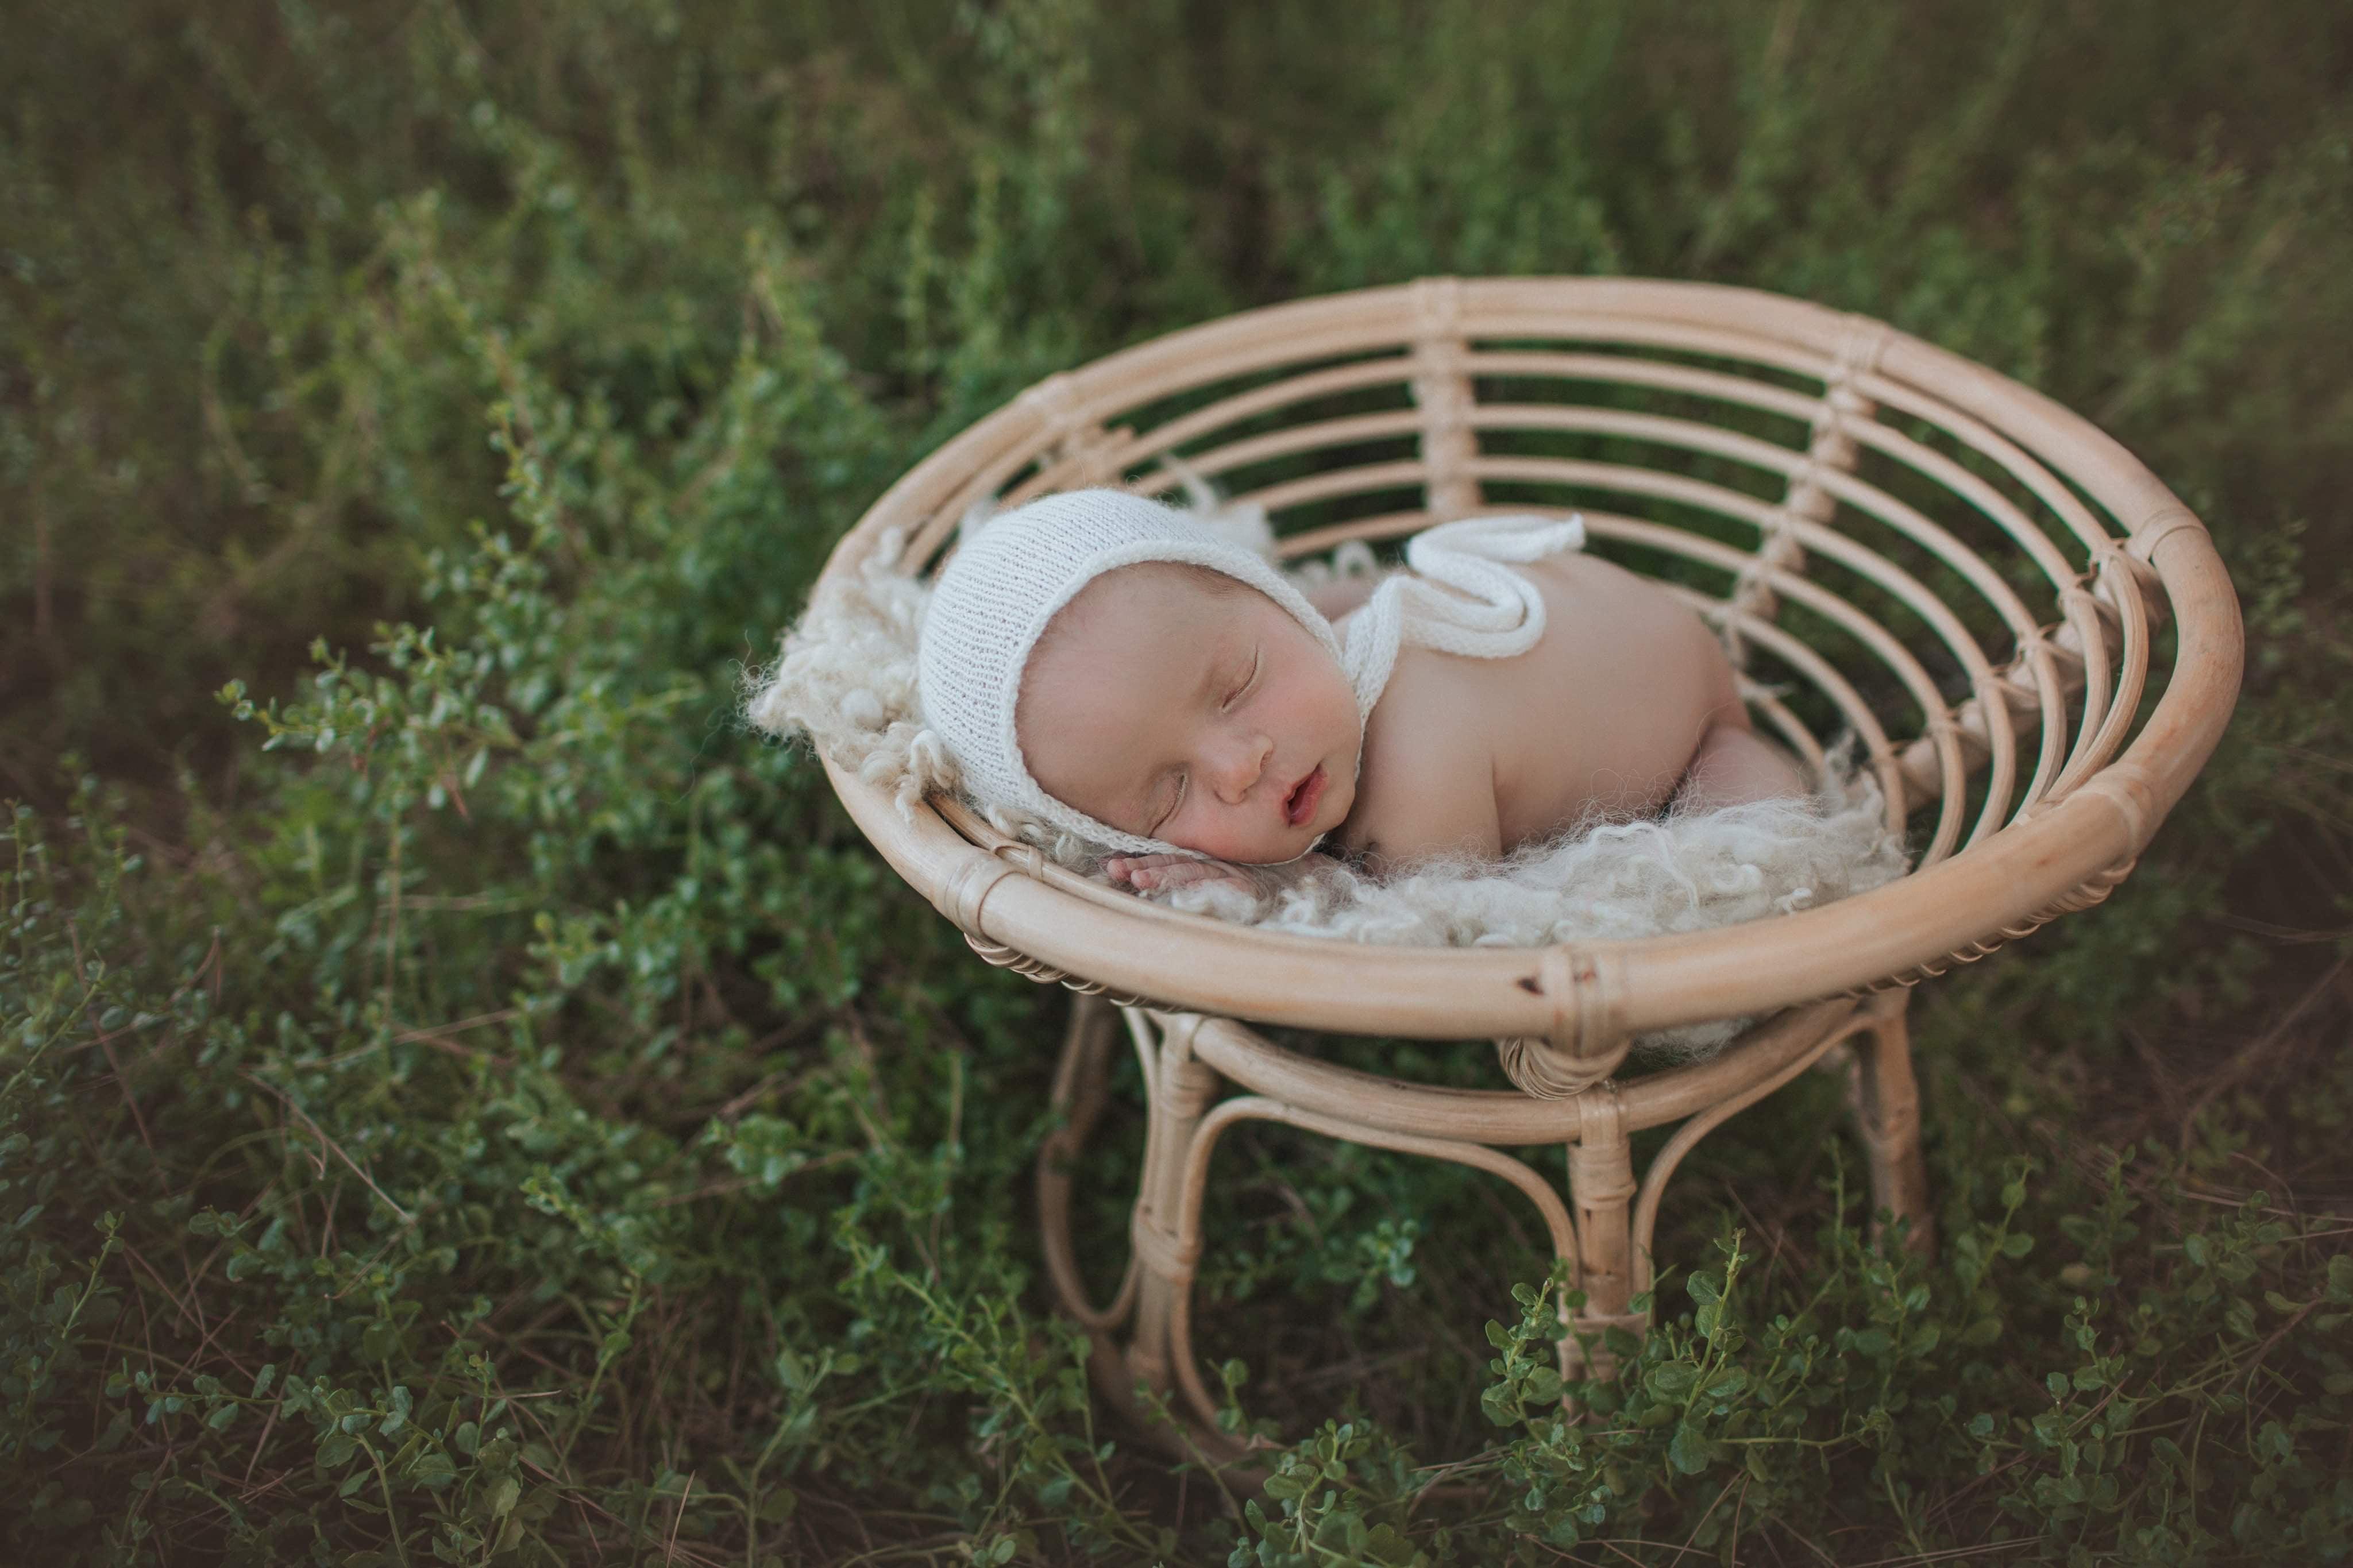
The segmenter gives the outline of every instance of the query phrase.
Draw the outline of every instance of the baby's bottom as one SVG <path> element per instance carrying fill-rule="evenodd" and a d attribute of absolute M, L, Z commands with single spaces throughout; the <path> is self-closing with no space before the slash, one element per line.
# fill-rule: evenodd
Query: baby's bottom
<path fill-rule="evenodd" d="M 1742 713 L 1739 722 L 1716 721 L 1705 733 L 1672 801 L 1679 810 L 1703 811 L 1776 798 L 1803 798 L 1810 793 L 1799 765 L 1786 750 L 1753 731 Z"/>

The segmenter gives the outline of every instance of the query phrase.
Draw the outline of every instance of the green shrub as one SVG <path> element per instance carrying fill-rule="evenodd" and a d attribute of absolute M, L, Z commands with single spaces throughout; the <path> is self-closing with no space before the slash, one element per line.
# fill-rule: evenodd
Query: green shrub
<path fill-rule="evenodd" d="M 11 794 L 0 992 L 0 1520 L 12 1554 L 40 1562 L 1549 1562 L 2342 1561 L 2352 1543 L 2348 1017 L 2347 410 L 2350 34 L 2328 7 L 1644 6 L 990 5 L 311 8 L 50 7 L 1 51 L 0 490 L 0 777 Z M 1022 1186 L 1046 1121 L 1057 996 L 984 965 L 862 846 L 807 754 L 754 741 L 733 717 L 740 667 L 766 656 L 835 538 L 920 453 L 1049 370 L 1245 304 L 1437 271 L 1619 271 L 1741 281 L 1870 311 L 2041 386 L 2112 428 L 2212 522 L 2248 609 L 2250 674 L 2238 723 L 2146 863 L 2108 906 L 1936 988 L 1916 1012 L 1944 1250 L 1932 1265 L 1871 1244 L 1825 1081 L 1799 1082 L 1712 1138 L 1667 1198 L 1656 1331 L 1562 1421 L 1546 1259 L 1482 1176 L 1258 1129 L 1229 1140 L 1199 1317 L 1245 1422 L 1296 1437 L 1260 1500 L 1167 1465 L 1090 1399 L 1081 1344 L 1044 1308 Z M 1079 1222 L 1115 1253 L 1135 1150 L 1110 1130 Z M 1464 1053 L 1385 1042 L 1346 1048 L 1434 1078 L 1483 1071 Z"/>

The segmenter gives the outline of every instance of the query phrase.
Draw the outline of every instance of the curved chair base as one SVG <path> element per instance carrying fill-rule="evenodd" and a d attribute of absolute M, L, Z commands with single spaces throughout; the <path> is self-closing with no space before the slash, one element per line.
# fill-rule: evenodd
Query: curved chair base
<path fill-rule="evenodd" d="M 1741 1038 L 1714 1061 L 1621 1086 L 1607 1079 L 1566 1100 L 1417 1089 L 1296 1056 L 1229 1020 L 1114 1005 L 1097 996 L 1075 997 L 1052 1094 L 1063 1121 L 1040 1149 L 1036 1175 L 1045 1260 L 1059 1309 L 1091 1336 L 1090 1372 L 1100 1393 L 1175 1458 L 1199 1462 L 1246 1486 L 1261 1479 L 1250 1442 L 1223 1430 L 1191 1347 L 1191 1288 L 1201 1249 L 1200 1219 L 1211 1159 L 1223 1132 L 1243 1120 L 1273 1121 L 1342 1140 L 1482 1168 L 1516 1186 L 1538 1209 L 1555 1254 L 1587 1298 L 1560 1343 L 1564 1376 L 1614 1376 L 1616 1360 L 1601 1344 L 1606 1329 L 1646 1331 L 1649 1314 L 1631 1310 L 1652 1279 L 1651 1243 L 1663 1187 L 1683 1158 L 1710 1130 L 1846 1046 L 1848 1094 L 1868 1158 L 1876 1226 L 1904 1223 L 1905 1246 L 1923 1252 L 1933 1246 L 1905 1018 L 1908 989 L 1785 1013 Z M 1133 1210 L 1131 1257 L 1113 1300 L 1100 1308 L 1090 1300 L 1074 1259 L 1070 1207 L 1075 1165 L 1104 1107 L 1123 1018 L 1141 1067 L 1147 1100 L 1144 1168 Z M 1567 1149 L 1567 1201 L 1525 1163 L 1497 1146 L 1531 1142 L 1531 1110 Z M 1683 1123 L 1636 1181 L 1629 1134 L 1677 1120 Z M 1229 1081 L 1246 1092 L 1218 1099 Z"/>

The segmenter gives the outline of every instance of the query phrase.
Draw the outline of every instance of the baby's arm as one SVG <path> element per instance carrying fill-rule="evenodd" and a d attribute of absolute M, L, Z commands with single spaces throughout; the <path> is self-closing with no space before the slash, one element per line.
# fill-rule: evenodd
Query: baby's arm
<path fill-rule="evenodd" d="M 1341 832 L 1343 845 L 1379 876 L 1436 855 L 1493 859 L 1502 853 L 1501 822 L 1490 754 L 1445 718 L 1433 716 L 1419 699 L 1431 694 L 1409 689 L 1385 700 L 1384 724 L 1368 738 L 1356 803 Z"/>

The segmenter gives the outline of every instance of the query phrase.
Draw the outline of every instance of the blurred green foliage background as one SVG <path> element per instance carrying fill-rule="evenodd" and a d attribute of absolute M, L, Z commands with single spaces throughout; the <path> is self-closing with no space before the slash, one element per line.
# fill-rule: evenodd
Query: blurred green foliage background
<path fill-rule="evenodd" d="M 14 796 L 0 958 L 0 1524 L 14 1560 L 50 1563 L 1540 1563 L 2319 1562 L 2353 1551 L 2353 1236 L 2348 584 L 2353 582 L 2353 16 L 2325 0 L 1955 4 L 1008 1 L 130 4 L 19 10 L 0 58 L 0 791 Z M 1037 376 L 1250 304 L 1434 272 L 1617 272 L 1742 282 L 1872 313 L 2043 389 L 2119 436 L 2210 521 L 2249 612 L 2249 686 L 2225 749 L 2112 904 L 1934 989 L 1915 1012 L 1944 1253 L 1931 1265 L 1873 1250 L 1831 1083 L 1799 1082 L 1704 1145 L 1667 1201 L 1659 1332 L 1582 1428 L 1543 1404 L 1544 1257 L 1481 1177 L 1268 1131 L 1235 1138 L 1201 1307 L 1207 1344 L 1250 1364 L 1242 1404 L 1297 1443 L 1256 1514 L 1099 1419 L 1035 1280 L 1024 1174 L 1040 1137 L 1060 996 L 985 967 L 861 846 L 807 756 L 754 741 L 733 717 L 739 667 L 766 657 L 833 539 L 912 460 Z M 1483 1082 L 1478 1054 L 1393 1046 L 1384 1061 L 1435 1079 Z M 1123 1153 L 1113 1134 L 1085 1226 L 1117 1252 Z"/>

